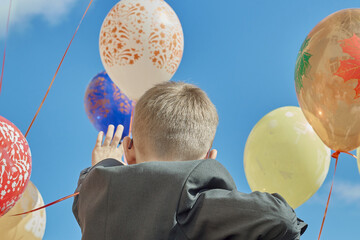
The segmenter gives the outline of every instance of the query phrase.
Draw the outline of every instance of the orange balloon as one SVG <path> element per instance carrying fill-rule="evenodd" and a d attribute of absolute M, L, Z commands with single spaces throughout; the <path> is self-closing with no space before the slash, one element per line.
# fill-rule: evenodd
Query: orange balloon
<path fill-rule="evenodd" d="M 299 51 L 296 64 L 295 75 L 295 83 L 298 100 L 305 116 L 315 131 L 326 145 L 332 149 L 338 151 L 350 151 L 360 146 L 360 9 L 345 9 L 332 14 L 316 25 L 306 38 Z"/>

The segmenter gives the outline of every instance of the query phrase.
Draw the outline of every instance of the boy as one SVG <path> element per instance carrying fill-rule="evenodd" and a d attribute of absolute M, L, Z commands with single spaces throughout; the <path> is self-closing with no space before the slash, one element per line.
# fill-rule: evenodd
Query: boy
<path fill-rule="evenodd" d="M 93 167 L 86 169 L 81 173 L 77 190 L 81 193 L 74 200 L 73 211 L 82 231 L 82 240 L 113 240 L 117 239 L 144 240 L 251 240 L 259 239 L 264 240 L 272 239 L 287 240 L 299 239 L 301 234 L 306 230 L 307 224 L 297 218 L 294 212 L 280 195 L 255 192 L 248 195 L 237 191 L 234 181 L 224 167 L 216 161 L 216 150 L 210 151 L 218 123 L 218 116 L 214 106 L 203 91 L 192 85 L 183 83 L 167 82 L 156 86 L 146 92 L 138 102 L 135 108 L 133 124 L 133 140 L 126 136 L 122 144 L 118 147 L 122 132 L 122 126 L 118 127 L 114 136 L 114 127 L 110 125 L 102 145 L 103 133 L 99 133 L 93 153 L 92 160 Z M 128 166 L 120 161 L 124 151 Z"/>

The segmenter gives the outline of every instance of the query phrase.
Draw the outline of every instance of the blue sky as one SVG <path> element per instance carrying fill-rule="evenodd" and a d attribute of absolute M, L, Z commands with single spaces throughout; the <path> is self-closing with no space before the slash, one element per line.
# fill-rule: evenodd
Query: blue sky
<path fill-rule="evenodd" d="M 181 65 L 173 78 L 196 84 L 206 91 L 218 109 L 220 121 L 214 145 L 219 151 L 218 159 L 232 174 L 240 191 L 250 192 L 243 169 L 243 152 L 246 140 L 252 128 L 262 116 L 275 109 L 284 106 L 298 106 L 293 79 L 296 56 L 302 42 L 311 29 L 326 16 L 338 10 L 358 6 L 356 0 L 298 1 L 273 1 L 259 0 L 249 1 L 229 0 L 225 1 L 203 0 L 168 0 L 170 4 L 178 15 L 183 27 L 185 40 L 185 50 Z M 107 13 L 117 0 L 95 0 L 72 45 L 45 104 L 28 136 L 33 158 L 33 169 L 31 179 L 38 188 L 47 203 L 74 192 L 80 171 L 91 164 L 91 153 L 97 133 L 85 114 L 83 100 L 86 87 L 91 78 L 103 70 L 98 49 L 98 38 L 101 25 Z M 87 5 L 87 0 L 15 0 L 9 35 L 3 88 L 0 98 L 0 114 L 14 123 L 25 132 L 45 93 L 71 37 Z M 341 154 L 332 197 L 322 239 L 353 239 L 359 234 L 357 229 L 360 216 L 360 178 L 355 159 Z M 47 226 L 44 239 L 80 239 L 80 230 L 71 212 L 72 200 L 68 200 L 47 209 Z M 299 217 L 309 223 L 309 227 L 302 239 L 316 239 L 319 231 L 333 172 L 334 162 L 332 161 L 328 176 L 319 191 L 307 202 L 296 210 Z M 0 2 L 0 47 L 1 53 L 4 45 L 4 35 L 8 0 Z"/>

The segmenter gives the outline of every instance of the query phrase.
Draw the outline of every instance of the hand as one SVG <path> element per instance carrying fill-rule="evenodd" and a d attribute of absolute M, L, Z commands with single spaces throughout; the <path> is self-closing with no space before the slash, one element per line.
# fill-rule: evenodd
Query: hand
<path fill-rule="evenodd" d="M 100 131 L 97 138 L 95 147 L 94 148 L 92 154 L 92 166 L 96 165 L 99 162 L 103 160 L 108 158 L 112 158 L 121 162 L 125 165 L 127 165 L 125 163 L 121 161 L 121 158 L 123 154 L 123 149 L 122 144 L 118 146 L 124 129 L 122 125 L 118 125 L 117 129 L 114 136 L 114 125 L 109 125 L 103 144 L 102 143 L 104 132 Z"/>

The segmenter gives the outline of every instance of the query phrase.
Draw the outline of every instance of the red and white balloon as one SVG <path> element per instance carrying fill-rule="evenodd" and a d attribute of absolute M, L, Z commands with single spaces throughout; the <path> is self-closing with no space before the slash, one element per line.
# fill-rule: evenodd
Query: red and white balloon
<path fill-rule="evenodd" d="M 113 7 L 106 17 L 102 25 L 99 44 L 101 59 L 106 70 L 110 77 L 126 94 L 130 98 L 136 101 L 144 92 L 155 84 L 170 80 L 176 71 L 181 61 L 183 52 L 184 44 L 183 33 L 181 24 L 176 14 L 170 6 L 164 0 L 122 0 Z"/>
<path fill-rule="evenodd" d="M 22 195 L 29 181 L 31 173 L 31 167 L 32 165 L 30 149 L 26 139 L 17 127 L 12 123 L 6 119 L 0 116 L 0 217 L 11 209 Z"/>

